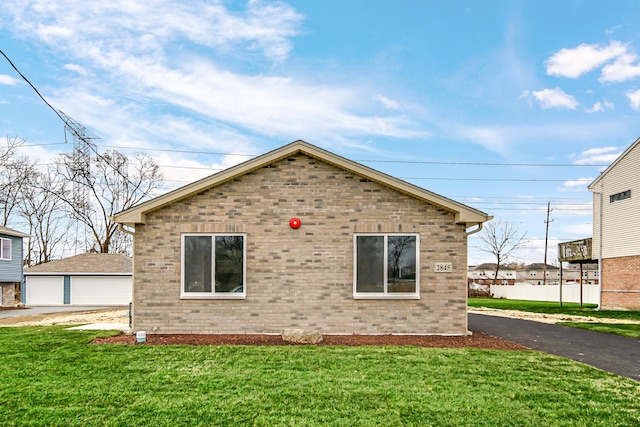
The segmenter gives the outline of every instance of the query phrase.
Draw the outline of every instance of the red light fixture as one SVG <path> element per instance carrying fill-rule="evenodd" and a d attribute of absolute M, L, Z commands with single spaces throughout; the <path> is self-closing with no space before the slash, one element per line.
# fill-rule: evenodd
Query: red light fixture
<path fill-rule="evenodd" d="M 296 229 L 300 227 L 301 223 L 300 219 L 298 218 L 292 218 L 289 223 L 290 227 L 294 229 Z"/>

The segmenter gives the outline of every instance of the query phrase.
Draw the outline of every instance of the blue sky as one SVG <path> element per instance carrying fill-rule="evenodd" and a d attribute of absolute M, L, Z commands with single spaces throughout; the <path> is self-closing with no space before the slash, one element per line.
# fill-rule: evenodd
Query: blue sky
<path fill-rule="evenodd" d="M 98 137 L 97 149 L 150 154 L 162 167 L 167 191 L 300 138 L 306 141 L 484 211 L 503 221 L 515 222 L 530 241 L 518 256 L 522 262 L 542 262 L 547 202 L 553 210 L 549 230 L 549 260 L 556 258 L 557 242 L 591 237 L 591 196 L 586 186 L 640 135 L 640 3 L 636 1 L 459 1 L 455 2 L 359 0 L 341 1 L 129 1 L 89 2 L 77 0 L 4 0 L 0 23 L 0 48 L 53 106 L 75 119 Z M 71 151 L 71 139 L 66 145 L 62 122 L 4 60 L 0 57 L 0 131 L 28 139 L 25 153 L 47 165 L 56 154 Z M 477 237 L 470 238 L 469 263 L 492 260 L 479 250 Z"/>

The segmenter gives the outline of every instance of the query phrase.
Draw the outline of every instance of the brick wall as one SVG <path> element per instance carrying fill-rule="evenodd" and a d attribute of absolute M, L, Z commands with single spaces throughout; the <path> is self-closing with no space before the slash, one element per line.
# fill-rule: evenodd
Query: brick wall
<path fill-rule="evenodd" d="M 602 308 L 607 309 L 625 309 L 640 310 L 640 256 L 628 256 L 630 257 L 607 258 L 602 260 Z"/>
<path fill-rule="evenodd" d="M 467 246 L 464 226 L 454 223 L 454 214 L 303 155 L 296 155 L 146 215 L 146 224 L 137 226 L 134 244 L 134 330 L 161 333 L 278 333 L 287 328 L 298 328 L 326 333 L 385 334 L 390 333 L 435 334 L 467 334 L 466 295 Z M 365 232 L 397 232 L 420 233 L 420 300 L 353 300 L 353 235 Z M 194 232 L 241 232 L 247 235 L 246 300 L 180 300 L 181 234 Z M 452 262 L 452 273 L 434 273 L 434 262 Z M 303 225 L 297 229 L 289 228 L 289 219 L 299 217 Z"/>

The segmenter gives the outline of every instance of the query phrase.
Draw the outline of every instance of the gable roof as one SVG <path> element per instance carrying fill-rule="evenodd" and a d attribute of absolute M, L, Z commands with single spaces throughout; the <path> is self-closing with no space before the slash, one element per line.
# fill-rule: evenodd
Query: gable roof
<path fill-rule="evenodd" d="M 612 169 L 625 157 L 632 151 L 634 150 L 636 146 L 640 145 L 640 138 L 639 138 L 633 143 L 610 165 L 590 184 L 589 184 L 588 188 L 590 191 L 594 191 L 595 187 L 600 180 Z"/>
<path fill-rule="evenodd" d="M 105 274 L 109 275 L 124 274 L 132 274 L 132 259 L 122 254 L 85 253 L 58 260 L 37 265 L 24 270 L 24 274 L 28 275 L 32 274 L 37 275 L 57 273 L 58 274 L 66 273 L 75 274 Z"/>
<path fill-rule="evenodd" d="M 27 234 L 8 228 L 9 227 L 0 226 L 0 234 L 9 235 L 9 236 L 25 238 L 30 236 Z"/>
<path fill-rule="evenodd" d="M 545 264 L 543 263 L 532 263 L 528 265 L 527 265 L 520 269 L 520 271 L 540 270 L 544 270 L 545 268 Z M 546 264 L 546 270 L 559 270 L 559 267 L 548 264 Z"/>
<path fill-rule="evenodd" d="M 199 180 L 116 214 L 111 218 L 116 222 L 130 227 L 145 223 L 145 215 L 154 211 L 231 180 L 238 177 L 297 154 L 303 154 L 385 186 L 413 197 L 438 206 L 455 214 L 456 223 L 463 224 L 468 227 L 486 222 L 492 217 L 483 212 L 424 189 L 327 151 L 301 140 L 294 142 L 205 178 Z"/>

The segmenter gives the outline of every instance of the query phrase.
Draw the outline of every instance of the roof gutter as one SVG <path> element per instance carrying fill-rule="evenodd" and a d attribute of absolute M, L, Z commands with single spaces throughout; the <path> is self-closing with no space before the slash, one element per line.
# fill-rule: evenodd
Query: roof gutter
<path fill-rule="evenodd" d="M 475 225 L 477 225 L 477 228 L 466 232 L 467 236 L 480 232 L 483 228 L 483 222 L 479 222 Z"/>
<path fill-rule="evenodd" d="M 124 228 L 124 224 L 120 223 L 118 223 L 118 229 L 123 232 L 132 236 L 136 235 L 135 234 L 135 232 Z"/>

